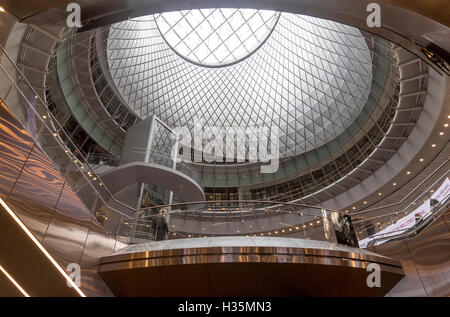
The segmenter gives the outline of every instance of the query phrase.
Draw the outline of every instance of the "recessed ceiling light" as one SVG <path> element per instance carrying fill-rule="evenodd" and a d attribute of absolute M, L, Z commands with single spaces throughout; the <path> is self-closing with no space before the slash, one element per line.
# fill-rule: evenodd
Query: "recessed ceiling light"
<path fill-rule="evenodd" d="M 432 144 L 432 147 L 436 147 L 436 144 Z"/>
<path fill-rule="evenodd" d="M 450 115 L 448 115 L 448 119 L 450 119 Z"/>
<path fill-rule="evenodd" d="M 406 174 L 409 175 L 412 173 L 409 171 L 407 171 Z"/>
<path fill-rule="evenodd" d="M 444 124 L 444 127 L 448 127 L 450 125 L 448 124 Z"/>
<path fill-rule="evenodd" d="M 398 185 L 394 182 L 393 185 L 394 186 Z"/>
<path fill-rule="evenodd" d="M 348 210 L 345 210 L 346 213 L 348 213 Z"/>
<path fill-rule="evenodd" d="M 425 160 L 422 158 L 420 158 L 419 161 L 422 162 Z"/>
<path fill-rule="evenodd" d="M 380 192 L 377 194 L 380 196 L 383 194 Z"/>
<path fill-rule="evenodd" d="M 440 132 L 439 135 L 442 135 L 440 136 L 444 135 L 444 132 Z"/>
<path fill-rule="evenodd" d="M 364 201 L 364 204 L 367 204 L 367 201 Z"/>
<path fill-rule="evenodd" d="M 354 210 L 357 208 L 354 206 L 351 208 Z"/>
<path fill-rule="evenodd" d="M 5 9 L 2 7 L 0 7 L 0 12 L 5 12 Z"/>

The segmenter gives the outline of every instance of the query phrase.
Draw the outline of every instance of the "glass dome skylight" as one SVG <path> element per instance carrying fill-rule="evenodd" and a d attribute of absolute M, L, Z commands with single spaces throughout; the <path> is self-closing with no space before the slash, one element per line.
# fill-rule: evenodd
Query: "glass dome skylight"
<path fill-rule="evenodd" d="M 170 12 L 155 15 L 155 20 L 159 30 L 169 46 L 182 57 L 194 63 L 205 66 L 225 66 L 243 59 L 248 56 L 262 44 L 270 34 L 276 24 L 279 13 L 274 11 L 248 9 L 244 10 L 234 9 L 203 9 L 201 10 L 190 10 Z"/>
<path fill-rule="evenodd" d="M 181 56 L 181 49 L 168 44 L 168 32 L 176 32 L 168 29 L 161 30 L 160 15 L 146 16 L 117 23 L 110 27 L 107 48 L 108 63 L 113 83 L 130 108 L 143 119 L 154 114 L 170 127 L 191 127 L 199 124 L 224 129 L 231 127 L 258 127 L 277 128 L 280 136 L 280 156 L 292 156 L 312 150 L 330 141 L 342 133 L 358 116 L 368 100 L 372 83 L 372 58 L 365 39 L 358 29 L 338 23 L 317 18 L 287 13 L 272 12 L 272 18 L 276 17 L 275 26 L 266 39 L 262 36 L 255 37 L 263 42 L 253 53 L 237 62 L 231 62 L 251 52 L 254 45 L 246 46 L 245 51 L 235 51 L 221 55 L 220 61 L 232 63 L 224 67 L 206 67 L 199 65 L 201 61 L 217 62 L 213 54 L 193 55 Z M 195 64 L 186 59 L 202 56 Z M 206 42 L 198 40 L 197 44 Z"/>

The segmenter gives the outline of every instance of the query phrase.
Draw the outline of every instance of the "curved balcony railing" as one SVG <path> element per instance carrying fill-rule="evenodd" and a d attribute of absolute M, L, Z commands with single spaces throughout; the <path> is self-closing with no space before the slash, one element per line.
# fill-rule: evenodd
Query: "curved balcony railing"
<path fill-rule="evenodd" d="M 85 157 L 73 139 L 55 118 L 46 103 L 36 91 L 2 46 L 0 46 L 1 57 L 0 62 L 0 96 L 17 118 L 23 125 L 31 137 L 38 145 L 65 177 L 68 184 L 76 192 L 89 185 L 93 193 L 104 206 L 118 215 L 131 218 L 123 210 L 133 213 L 138 212 L 140 208 L 134 208 L 116 199 L 111 193 L 103 182 L 96 168 L 88 161 L 92 159 Z M 122 210 L 112 207 L 111 203 L 120 206 Z M 184 167 L 184 171 L 189 170 Z"/>
<path fill-rule="evenodd" d="M 445 212 L 449 210 L 450 204 L 450 195 L 447 195 L 444 200 L 437 203 L 433 206 L 431 210 L 424 215 L 416 219 L 415 224 L 411 227 L 406 229 L 402 229 L 391 231 L 387 233 L 377 234 L 371 236 L 371 240 L 367 243 L 367 247 L 370 247 L 382 244 L 384 243 L 397 241 L 406 239 L 406 240 L 414 238 L 428 226 L 441 216 Z"/>
<path fill-rule="evenodd" d="M 390 237 L 399 239 L 403 238 L 407 238 L 419 231 L 413 229 L 421 223 L 420 229 L 429 224 L 429 220 L 435 218 L 440 215 L 439 212 L 443 206 L 447 206 L 450 198 L 450 182 L 449 178 L 450 174 L 448 167 L 449 159 L 447 159 L 398 202 L 391 204 L 365 210 L 358 213 L 352 214 L 353 222 L 361 247 L 371 246 L 377 243 L 389 241 Z M 362 216 L 377 212 L 384 211 L 382 215 L 373 216 L 362 219 L 355 219 Z M 390 212 L 385 212 L 393 209 L 396 211 Z"/>
<path fill-rule="evenodd" d="M 311 206 L 290 203 L 259 201 L 230 201 L 208 201 L 176 204 L 146 208 L 137 213 L 134 219 L 126 217 L 118 217 L 104 209 L 97 214 L 97 218 L 108 231 L 110 235 L 115 236 L 117 240 L 129 244 L 156 240 L 226 236 L 247 236 L 284 237 L 332 242 L 357 247 L 357 240 L 352 225 L 350 216 L 338 211 Z"/>
<path fill-rule="evenodd" d="M 91 165 L 94 170 L 101 173 L 110 168 L 117 167 L 120 165 L 120 159 L 116 157 L 111 156 L 99 155 L 94 155 L 90 154 L 86 156 L 87 162 Z M 150 163 L 154 163 L 166 167 L 173 168 L 174 163 L 172 155 L 167 153 L 153 150 L 149 152 L 142 148 L 141 155 L 147 152 L 151 154 L 151 158 Z M 204 188 L 200 175 L 196 169 L 185 163 L 177 161 L 174 169 L 180 172 L 194 180 L 197 184 Z"/>
<path fill-rule="evenodd" d="M 192 204 L 164 206 L 152 208 L 133 208 L 115 199 L 94 169 L 72 139 L 54 117 L 47 106 L 2 47 L 0 46 L 2 56 L 0 65 L 1 75 L 0 95 L 16 116 L 26 127 L 30 135 L 49 157 L 65 176 L 67 182 L 76 191 L 88 183 L 103 205 L 96 217 L 105 225 L 105 229 L 112 235 L 129 242 L 147 240 L 159 237 L 148 230 L 149 226 L 154 227 L 155 219 L 159 219 L 157 213 L 163 209 L 170 218 L 168 222 L 169 234 L 168 238 L 209 236 L 207 235 L 290 235 L 297 234 L 297 238 L 333 241 L 339 242 L 337 232 L 330 224 L 339 227 L 339 222 L 335 225 L 332 219 L 346 219 L 342 223 L 352 224 L 350 217 L 337 211 L 303 205 L 280 202 L 229 201 L 223 202 L 211 201 Z M 202 227 L 192 228 L 192 230 L 177 228 L 176 221 L 185 221 L 198 217 L 194 222 L 206 225 Z M 227 231 L 214 231 L 218 226 L 216 219 L 234 224 Z M 262 228 L 253 225 L 250 221 L 271 218 L 269 225 Z M 112 201 L 137 215 L 132 217 L 113 207 L 108 203 Z M 239 223 L 248 225 L 244 230 Z M 19 109 L 18 104 L 27 105 Z M 353 230 L 346 229 L 348 234 Z M 193 205 L 197 208 L 187 208 Z M 313 228 L 317 229 L 313 235 Z M 285 218 L 292 219 L 287 222 Z"/>

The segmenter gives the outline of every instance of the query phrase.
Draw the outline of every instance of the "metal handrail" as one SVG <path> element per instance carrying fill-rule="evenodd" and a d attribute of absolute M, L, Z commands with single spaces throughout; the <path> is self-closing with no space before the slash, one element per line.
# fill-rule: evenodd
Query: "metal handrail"
<path fill-rule="evenodd" d="M 208 201 L 189 203 L 184 203 L 172 205 L 159 206 L 143 208 L 134 208 L 123 203 L 117 200 L 105 186 L 102 187 L 106 192 L 111 200 L 128 209 L 135 212 L 144 211 L 157 208 L 163 208 L 186 205 L 211 203 L 212 201 Z M 325 208 L 318 206 L 312 206 L 301 204 L 272 201 L 256 201 L 252 200 L 242 201 L 237 200 L 237 201 L 230 200 L 228 201 L 223 201 L 228 204 L 233 202 L 248 203 L 255 203 L 262 204 L 266 203 L 271 204 L 296 206 L 296 207 L 317 209 L 337 212 L 342 213 L 341 211 Z M 0 45 L 0 49 L 14 68 L 18 74 L 20 79 L 23 79 L 25 83 L 31 90 L 35 96 L 35 97 L 42 105 L 46 106 L 46 104 L 20 70 L 6 51 L 2 45 Z M 76 158 L 82 158 L 86 165 L 90 168 L 92 172 L 99 180 L 101 179 L 95 172 L 87 162 L 85 157 L 60 124 L 54 117 L 52 113 L 50 112 L 45 114 L 54 120 L 51 121 L 60 129 L 60 133 L 63 133 L 67 138 L 73 147 L 73 148 L 77 150 Z M 99 197 L 106 207 L 111 210 L 118 213 L 118 214 L 131 220 L 136 220 L 136 217 L 132 217 L 121 212 L 112 207 L 106 202 L 98 191 L 94 183 L 91 182 L 89 177 L 86 177 L 85 173 L 81 172 L 81 173 L 88 181 L 99 195 Z M 18 88 L 16 83 L 9 75 L 2 65 L 0 64 L 1 67 L 12 83 Z M 43 124 L 47 125 L 45 121 L 42 121 L 41 116 L 35 111 L 37 110 L 33 108 Z M 62 149 L 65 149 L 60 142 L 57 143 L 61 145 Z M 213 201 L 215 203 L 219 203 L 222 201 Z M 52 131 L 52 127 L 48 128 Z M 23 92 L 19 89 L 21 93 Z"/>
<path fill-rule="evenodd" d="M 376 242 L 385 240 L 390 239 L 388 240 L 395 239 L 404 238 L 408 239 L 413 233 L 415 236 L 421 232 L 424 228 L 432 223 L 444 213 L 442 212 L 448 211 L 448 204 L 450 200 L 450 196 L 447 196 L 446 200 L 433 208 L 432 210 L 436 208 L 436 211 L 431 211 L 431 217 L 429 216 L 421 223 L 415 228 L 411 232 L 411 228 L 406 229 L 407 230 L 409 229 L 409 232 L 404 232 L 390 236 L 375 238 L 368 243 L 367 247 L 371 247 L 375 245 Z M 400 230 L 396 230 L 385 234 L 397 232 Z M 433 221 L 429 220 L 432 219 Z"/>
<path fill-rule="evenodd" d="M 361 211 L 350 214 L 353 216 L 362 214 L 382 209 L 393 207 L 399 205 L 405 201 L 409 196 L 411 196 L 414 191 L 415 191 L 425 182 L 431 177 L 440 169 L 446 164 L 449 162 L 450 158 L 448 158 L 432 172 L 424 179 L 412 190 L 398 202 L 373 208 L 369 209 L 365 209 Z M 358 221 L 354 223 L 361 222 L 359 221 Z M 364 219 L 365 220 L 360 220 L 362 221 L 366 220 Z"/>
<path fill-rule="evenodd" d="M 44 106 L 47 111 L 45 115 L 52 119 L 52 124 L 54 124 L 58 130 L 58 134 L 63 134 L 70 144 L 77 152 L 74 158 L 78 159 L 82 158 L 83 162 L 90 170 L 94 177 L 101 181 L 101 179 L 90 165 L 85 157 L 72 139 L 56 119 L 50 111 L 48 111 L 47 105 L 33 87 L 6 51 L 2 45 L 0 45 L 0 49 L 9 62 L 14 68 L 20 79 L 24 80 L 26 85 L 34 94 L 36 101 L 38 101 Z M 101 194 L 96 187 L 97 183 L 93 183 L 81 170 L 80 172 L 97 193 L 99 197 L 105 206 L 121 215 L 130 219 L 135 219 L 112 207 L 104 200 Z M 140 208 L 134 208 L 116 199 L 111 193 L 106 186 L 102 186 L 109 199 L 135 213 L 143 209 Z M 17 85 L 17 83 L 9 74 L 0 62 L 0 67 L 13 85 L 17 88 L 25 99 L 23 92 Z M 48 126 L 46 122 L 42 120 L 41 115 L 32 107 L 31 107 L 39 119 L 50 131 L 54 131 L 55 127 Z M 63 150 L 67 150 L 67 148 L 63 146 L 59 140 L 56 140 Z"/>
<path fill-rule="evenodd" d="M 397 213 L 399 214 L 407 209 L 412 205 L 410 204 L 400 211 L 397 211 L 390 213 L 378 216 L 372 217 L 373 218 L 368 218 L 357 220 L 353 222 L 355 224 L 372 220 L 386 217 L 394 215 Z M 426 193 L 444 178 L 446 178 L 449 176 L 446 174 L 444 174 L 425 190 L 423 192 L 419 197 L 424 194 Z M 385 205 L 387 206 L 383 206 L 383 208 L 386 208 L 390 205 Z M 354 215 L 356 214 L 352 214 L 352 216 Z"/>
<path fill-rule="evenodd" d="M 282 205 L 304 208 L 309 208 L 330 211 L 336 212 L 342 214 L 349 215 L 344 212 L 332 209 L 319 206 L 314 206 L 302 204 L 288 202 L 272 201 L 248 200 L 211 200 L 209 201 L 187 202 L 180 203 L 164 205 L 142 208 L 140 209 L 145 211 L 149 210 L 166 209 L 174 209 L 174 207 L 180 207 L 192 205 L 213 204 L 221 205 L 222 206 L 227 204 L 236 203 L 243 204 L 247 203 L 260 204 L 269 204 L 273 206 L 262 208 L 260 210 L 276 208 Z M 246 206 L 242 207 L 237 207 L 235 206 L 231 208 L 247 208 Z M 250 207 L 251 210 L 256 208 Z M 255 209 L 259 211 L 259 208 Z"/>

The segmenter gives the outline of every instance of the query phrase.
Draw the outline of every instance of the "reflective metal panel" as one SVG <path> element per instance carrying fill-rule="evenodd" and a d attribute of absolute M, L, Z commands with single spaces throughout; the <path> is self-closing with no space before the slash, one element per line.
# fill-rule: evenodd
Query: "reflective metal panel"
<path fill-rule="evenodd" d="M 413 239 L 399 242 L 387 243 L 374 247 L 374 251 L 401 261 L 406 276 L 394 287 L 390 293 L 393 296 L 450 296 L 450 225 L 444 220 L 449 218 L 450 212 L 447 212 L 439 218 Z"/>
<path fill-rule="evenodd" d="M 5 197 L 9 194 L 22 168 L 25 161 L 33 147 L 33 143 L 31 139 L 20 125 L 14 124 L 14 117 L 3 102 L 0 102 L 0 172 L 0 196 Z"/>
<path fill-rule="evenodd" d="M 9 196 L 7 201 L 28 227 L 32 228 L 33 232 L 38 239 L 42 241 L 45 234 L 59 196 L 64 182 L 59 173 L 40 151 L 37 147 L 32 150 L 21 173 Z"/>
<path fill-rule="evenodd" d="M 54 166 L 35 144 L 31 142 L 31 138 L 6 107 L 2 102 L 0 109 L 0 197 L 8 198 L 7 203 L 54 258 L 62 268 L 66 269 L 68 263 L 81 263 L 82 291 L 93 296 L 112 295 L 96 272 L 100 256 L 113 252 L 115 241 L 107 237 L 100 225 L 92 225 L 93 217 L 69 186 L 64 185 L 64 179 Z M 10 271 L 21 278 L 21 283 L 32 296 L 77 296 L 74 290 L 67 287 L 66 282 L 62 276 L 34 246 L 29 238 L 19 239 L 15 233 L 18 229 L 17 223 L 1 221 L 0 240 L 0 254 L 9 255 L 0 261 Z M 43 283 L 41 278 L 46 278 L 47 282 Z M 4 212 L 0 211 L 3 216 L 7 216 Z"/>
<path fill-rule="evenodd" d="M 91 216 L 89 212 L 80 201 L 74 192 L 65 184 L 57 205 L 53 214 L 45 236 L 43 244 L 58 260 L 65 267 L 70 263 L 79 263 L 81 258 L 84 247 L 86 241 L 89 227 L 85 225 L 90 222 Z"/>
<path fill-rule="evenodd" d="M 114 239 L 106 237 L 102 228 L 94 218 L 90 224 L 89 233 L 84 248 L 80 263 L 82 270 L 81 278 L 82 288 L 85 292 L 87 296 L 103 296 L 108 293 L 106 292 L 107 287 L 97 273 L 98 265 L 100 256 L 113 252 L 116 242 Z"/>

